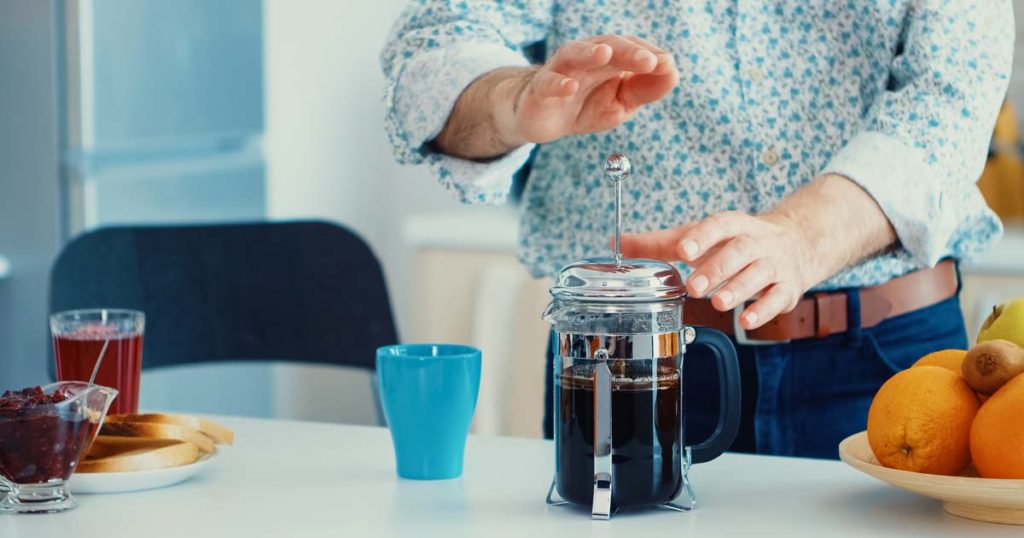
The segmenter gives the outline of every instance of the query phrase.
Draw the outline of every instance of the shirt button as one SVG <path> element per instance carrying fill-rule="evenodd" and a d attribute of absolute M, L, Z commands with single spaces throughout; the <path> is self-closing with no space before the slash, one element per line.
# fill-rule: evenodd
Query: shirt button
<path fill-rule="evenodd" d="M 761 81 L 763 79 L 764 75 L 763 71 L 757 67 L 751 67 L 748 72 L 748 76 L 751 81 L 756 83 Z"/>
<path fill-rule="evenodd" d="M 776 164 L 779 159 L 779 155 L 774 149 L 770 148 L 764 151 L 762 155 L 762 159 L 765 164 L 769 166 Z"/>

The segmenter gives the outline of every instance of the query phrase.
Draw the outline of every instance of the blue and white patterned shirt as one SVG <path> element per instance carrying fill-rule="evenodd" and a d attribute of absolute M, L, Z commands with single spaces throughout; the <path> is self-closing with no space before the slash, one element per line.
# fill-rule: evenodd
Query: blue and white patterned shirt
<path fill-rule="evenodd" d="M 605 34 L 638 35 L 673 53 L 681 75 L 680 85 L 663 100 L 645 107 L 624 125 L 603 133 L 568 137 L 538 147 L 521 205 L 520 258 L 536 276 L 549 275 L 578 258 L 606 253 L 612 225 L 613 191 L 601 173 L 604 156 L 617 150 L 629 155 L 635 171 L 625 185 L 625 230 L 635 232 L 672 227 L 726 210 L 760 213 L 823 173 L 834 172 L 852 179 L 875 198 L 897 232 L 901 246 L 849 268 L 821 284 L 820 289 L 874 285 L 949 257 L 966 258 L 992 244 L 1003 231 L 977 189 L 996 115 L 1008 85 L 1014 35 L 1010 0 L 495 0 L 414 0 L 398 20 L 380 58 L 388 81 L 385 96 L 389 137 L 400 163 L 428 163 L 441 182 L 467 203 L 498 203 L 506 200 L 514 173 L 525 164 L 533 146 L 522 147 L 491 163 L 471 162 L 432 152 L 426 144 L 438 135 L 461 92 L 478 76 L 502 66 L 527 65 L 522 48 L 541 41 L 550 55 L 564 42 Z"/>

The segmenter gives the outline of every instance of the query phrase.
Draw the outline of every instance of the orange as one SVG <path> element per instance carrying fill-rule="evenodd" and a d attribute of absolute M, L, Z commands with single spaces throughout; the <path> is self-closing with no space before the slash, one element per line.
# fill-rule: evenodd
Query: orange
<path fill-rule="evenodd" d="M 891 468 L 932 474 L 955 475 L 970 463 L 970 428 L 980 405 L 975 393 L 960 376 L 943 367 L 933 366 L 919 366 L 899 372 L 883 384 L 873 399 L 868 415 L 867 432 L 871 449 L 881 464 Z"/>
<path fill-rule="evenodd" d="M 948 369 L 959 375 L 961 374 L 962 363 L 967 353 L 967 350 L 953 349 L 946 349 L 927 354 L 914 363 L 911 367 L 928 366 L 938 366 Z"/>
<path fill-rule="evenodd" d="M 1024 374 L 1020 374 L 1011 380 L 990 397 L 978 413 L 971 430 L 970 440 L 971 452 L 975 466 L 980 476 L 988 478 L 1024 479 Z"/>
<path fill-rule="evenodd" d="M 911 367 L 930 366 L 936 366 L 948 369 L 962 377 L 962 364 L 967 354 L 967 350 L 953 349 L 945 349 L 939 351 L 933 352 L 926 355 L 917 360 Z M 983 403 L 988 399 L 989 395 L 980 393 L 976 393 L 981 403 Z"/>

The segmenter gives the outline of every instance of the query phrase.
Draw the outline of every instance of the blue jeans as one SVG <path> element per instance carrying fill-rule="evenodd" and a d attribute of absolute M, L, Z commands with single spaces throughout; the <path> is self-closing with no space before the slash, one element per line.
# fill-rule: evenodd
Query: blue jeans
<path fill-rule="evenodd" d="M 967 349 L 967 338 L 958 298 L 954 296 L 934 305 L 886 320 L 872 328 L 860 329 L 858 313 L 851 317 L 852 330 L 824 338 L 800 340 L 785 344 L 761 346 L 737 346 L 743 380 L 743 418 L 733 451 L 764 454 L 836 459 L 838 443 L 847 436 L 865 429 L 868 409 L 875 392 L 893 374 L 908 367 L 925 354 L 947 348 Z M 708 437 L 716 425 L 718 404 L 717 375 L 713 357 L 704 349 L 690 346 L 684 358 L 684 394 L 686 409 L 686 438 L 688 444 L 695 444 Z M 551 399 L 552 349 L 549 345 L 545 415 L 545 437 L 552 438 Z M 859 305 L 858 291 L 849 292 L 852 305 Z"/>

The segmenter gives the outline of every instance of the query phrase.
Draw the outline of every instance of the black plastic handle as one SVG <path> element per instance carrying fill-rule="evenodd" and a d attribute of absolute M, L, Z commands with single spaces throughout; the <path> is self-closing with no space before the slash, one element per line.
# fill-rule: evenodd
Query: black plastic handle
<path fill-rule="evenodd" d="M 738 432 L 741 416 L 741 384 L 738 360 L 736 351 L 730 339 L 723 332 L 703 327 L 695 327 L 695 339 L 690 345 L 707 347 L 713 352 L 716 358 L 720 391 L 719 417 L 716 429 L 708 439 L 692 447 L 692 463 L 702 463 L 713 460 L 730 448 Z"/>

